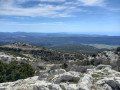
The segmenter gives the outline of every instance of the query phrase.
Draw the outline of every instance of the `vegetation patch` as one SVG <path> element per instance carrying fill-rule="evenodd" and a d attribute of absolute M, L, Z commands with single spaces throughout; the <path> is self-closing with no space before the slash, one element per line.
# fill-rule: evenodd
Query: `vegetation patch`
<path fill-rule="evenodd" d="M 105 69 L 106 70 L 103 70 L 104 73 L 108 75 L 111 74 L 109 71 Z"/>
<path fill-rule="evenodd" d="M 77 84 L 79 81 L 79 79 L 75 79 L 73 78 L 70 80 L 64 80 L 64 79 L 60 81 L 64 83 L 68 82 L 72 84 L 73 82 L 73 84 Z"/>
<path fill-rule="evenodd" d="M 68 66 L 65 62 L 64 64 L 60 66 L 63 70 L 64 69 L 68 68 Z"/>
<path fill-rule="evenodd" d="M 51 80 L 56 76 L 52 75 L 51 75 L 47 78 L 50 80 Z"/>
<path fill-rule="evenodd" d="M 118 46 L 117 51 L 120 52 L 120 47 L 119 48 Z"/>
<path fill-rule="evenodd" d="M 19 79 L 24 79 L 28 77 L 32 77 L 34 75 L 35 71 L 32 67 L 32 66 L 26 63 L 22 63 L 24 62 L 20 63 L 16 62 L 18 61 L 14 61 L 8 64 L 2 63 L 0 60 L 0 83 L 4 82 L 8 82 L 15 81 Z"/>
<path fill-rule="evenodd" d="M 19 89 L 16 90 L 23 90 L 21 89 L 17 88 Z"/>
<path fill-rule="evenodd" d="M 99 74 L 101 77 L 102 75 L 102 73 L 100 72 L 96 73 Z"/>
<path fill-rule="evenodd" d="M 97 90 L 96 86 L 92 85 L 94 86 L 91 86 L 91 89 L 93 90 Z"/>
<path fill-rule="evenodd" d="M 36 66 L 41 70 L 46 70 L 46 67 L 42 66 Z"/>
<path fill-rule="evenodd" d="M 99 78 L 102 77 L 98 74 L 92 74 L 92 77 L 95 78 Z"/>
<path fill-rule="evenodd" d="M 83 74 L 80 74 L 80 78 L 83 77 Z"/>
<path fill-rule="evenodd" d="M 99 49 L 113 49 L 119 46 L 117 45 L 112 45 L 100 44 L 87 44 L 94 47 L 95 47 Z"/>

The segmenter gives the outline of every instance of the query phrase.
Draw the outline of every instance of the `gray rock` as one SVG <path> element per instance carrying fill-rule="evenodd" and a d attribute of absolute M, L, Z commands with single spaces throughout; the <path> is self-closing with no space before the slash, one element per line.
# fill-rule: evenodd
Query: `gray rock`
<path fill-rule="evenodd" d="M 47 80 L 49 75 L 49 73 L 45 73 L 41 75 L 38 77 L 38 80 Z"/>
<path fill-rule="evenodd" d="M 52 75 L 62 74 L 66 72 L 64 69 L 54 69 L 56 70 L 51 70 L 50 73 Z"/>
<path fill-rule="evenodd" d="M 60 83 L 60 86 L 62 90 L 78 90 L 78 86 L 77 88 L 76 84 L 70 84 L 64 83 Z"/>
<path fill-rule="evenodd" d="M 71 81 L 69 82 L 75 82 L 80 79 L 79 73 L 75 72 L 74 72 L 70 71 L 72 72 L 68 72 L 58 75 L 56 75 L 55 78 L 54 77 L 52 81 L 55 83 L 67 82 Z"/>
<path fill-rule="evenodd" d="M 120 90 L 120 77 L 118 78 L 117 76 L 116 78 L 112 77 L 113 78 L 105 78 L 96 82 L 96 84 L 98 87 L 99 88 L 106 90 L 116 90 L 114 89 L 119 90 Z"/>
<path fill-rule="evenodd" d="M 39 82 L 41 84 L 36 84 L 33 86 L 33 90 L 62 90 L 58 84 L 47 83 L 47 82 L 42 81 L 41 83 Z"/>
<path fill-rule="evenodd" d="M 101 69 L 107 68 L 111 69 L 112 67 L 110 65 L 106 65 L 100 64 L 102 65 L 99 65 L 95 68 L 100 70 Z"/>
<path fill-rule="evenodd" d="M 71 68 L 70 71 L 80 72 L 85 73 L 87 69 L 92 69 L 96 67 L 93 66 L 75 66 Z"/>
<path fill-rule="evenodd" d="M 26 90 L 120 90 L 120 72 L 118 72 L 114 70 L 111 69 L 111 66 L 107 65 L 100 65 L 95 68 L 91 69 L 89 68 L 85 74 L 80 73 L 80 72 L 71 71 L 67 72 L 66 71 L 62 69 L 63 70 L 58 69 L 53 71 L 52 69 L 51 74 L 47 73 L 43 74 L 43 75 L 31 77 L 26 79 L 21 79 L 14 82 L 12 82 L 0 83 L 0 90 L 19 90 L 17 89 Z M 47 80 L 49 79 L 49 76 L 54 76 L 51 80 Z"/>
<path fill-rule="evenodd" d="M 100 80 L 96 82 L 96 86 L 98 90 L 112 90 L 112 88 L 107 84 L 106 84 L 105 80 Z"/>
<path fill-rule="evenodd" d="M 78 84 L 79 90 L 90 90 L 92 85 L 93 79 L 91 75 L 85 74 L 83 78 L 81 79 L 80 80 Z"/>

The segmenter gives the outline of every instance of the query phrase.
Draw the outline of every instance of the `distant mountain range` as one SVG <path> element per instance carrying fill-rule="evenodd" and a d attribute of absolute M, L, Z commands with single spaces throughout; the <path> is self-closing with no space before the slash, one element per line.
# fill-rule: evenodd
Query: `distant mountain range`
<path fill-rule="evenodd" d="M 98 37 L 106 36 L 108 35 L 104 35 L 92 34 L 82 34 L 76 33 L 78 34 L 74 33 L 63 33 L 65 32 L 61 33 L 47 33 L 33 32 L 0 32 L 0 35 L 5 35 L 3 34 L 12 35 L 25 35 L 30 36 L 28 35 L 32 36 L 36 35 L 42 37 L 82 37 L 80 36 L 87 37 L 97 37 L 100 36 Z"/>
<path fill-rule="evenodd" d="M 0 32 L 0 45 L 10 44 L 18 42 L 22 42 L 31 44 L 32 45 L 41 46 L 49 48 L 58 48 L 71 45 L 81 45 L 88 44 L 86 45 L 92 44 L 94 46 L 93 44 L 111 45 L 115 45 L 119 46 L 120 44 L 120 36 L 115 36 L 99 35 L 93 35 L 81 34 L 77 34 L 61 33 L 35 33 L 19 32 L 12 32 L 14 33 L 6 32 Z"/>

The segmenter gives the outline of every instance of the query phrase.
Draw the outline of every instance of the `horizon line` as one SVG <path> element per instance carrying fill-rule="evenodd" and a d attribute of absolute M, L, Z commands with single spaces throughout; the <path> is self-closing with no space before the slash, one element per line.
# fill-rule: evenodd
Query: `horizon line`
<path fill-rule="evenodd" d="M 11 31 L 13 32 L 7 31 L 3 31 L 1 32 L 0 30 L 0 33 L 41 33 L 46 34 L 44 33 L 49 34 L 55 33 L 54 34 L 56 33 L 57 35 L 57 33 L 62 34 L 76 34 L 80 35 L 78 34 L 85 35 L 92 35 L 105 36 L 120 36 L 120 33 L 119 35 L 120 32 L 109 32 L 110 33 L 106 32 L 37 32 L 29 31 L 31 32 L 21 31 Z"/>

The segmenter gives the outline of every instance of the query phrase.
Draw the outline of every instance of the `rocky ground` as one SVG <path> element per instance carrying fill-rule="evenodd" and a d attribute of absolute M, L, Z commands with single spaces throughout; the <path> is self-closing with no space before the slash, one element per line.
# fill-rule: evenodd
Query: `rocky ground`
<path fill-rule="evenodd" d="M 95 55 L 88 56 L 84 55 L 77 56 L 78 58 L 75 57 L 75 55 L 69 54 L 62 54 L 53 50 L 40 47 L 38 47 L 23 43 L 14 43 L 16 44 L 0 46 L 1 50 L 0 51 L 0 61 L 5 62 L 3 63 L 8 63 L 12 61 L 25 62 L 31 64 L 35 70 L 35 75 L 39 75 L 38 76 L 30 77 L 26 79 L 22 79 L 12 82 L 10 82 L 0 83 L 0 90 L 120 90 L 120 72 L 116 72 L 120 70 L 120 51 L 118 51 L 114 50 L 101 52 Z M 50 62 L 49 60 L 56 59 Z M 55 61 L 60 61 L 57 63 L 58 62 L 53 63 Z M 46 63 L 45 60 L 48 59 Z M 79 56 L 83 57 L 84 58 L 80 58 L 81 57 Z M 64 65 L 64 67 L 61 66 Z M 65 67 L 67 65 L 66 69 Z M 64 69 L 62 69 L 60 68 L 64 68 Z M 50 57 L 53 56 L 52 58 Z"/>
<path fill-rule="evenodd" d="M 20 62 L 23 61 L 32 61 L 30 62 L 34 61 L 30 58 L 23 57 L 17 56 L 13 56 L 12 54 L 3 52 L 0 51 L 0 60 L 3 62 L 8 63 L 15 60 L 16 61 Z"/>
<path fill-rule="evenodd" d="M 36 76 L 25 79 L 18 80 L 14 82 L 12 82 L 0 83 L 0 90 L 120 90 L 120 72 L 118 72 L 112 69 L 110 65 L 98 65 L 97 67 L 93 66 L 76 66 L 71 68 L 70 71 L 67 71 L 63 69 L 55 69 L 45 73 L 39 76 Z"/>

